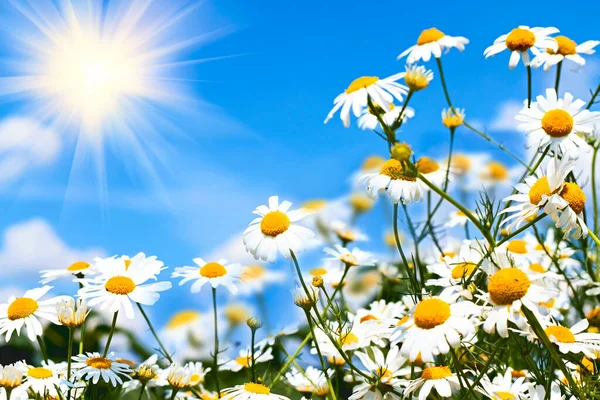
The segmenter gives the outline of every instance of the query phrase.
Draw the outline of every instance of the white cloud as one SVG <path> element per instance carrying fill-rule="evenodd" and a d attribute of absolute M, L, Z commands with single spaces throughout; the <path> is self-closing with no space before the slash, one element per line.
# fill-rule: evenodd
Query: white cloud
<path fill-rule="evenodd" d="M 0 184 L 6 184 L 19 178 L 30 170 L 49 165 L 56 159 L 60 149 L 60 139 L 58 133 L 51 129 L 43 126 L 33 119 L 18 117 L 10 117 L 0 122 Z"/>
<path fill-rule="evenodd" d="M 90 249 L 80 250 L 71 248 L 61 239 L 48 222 L 40 218 L 35 218 L 10 226 L 4 231 L 0 251 L 0 267 L 3 272 L 4 276 L 9 275 L 17 276 L 32 271 L 65 267 L 76 261 L 93 259 L 95 257 L 104 255 L 101 249 Z"/>
<path fill-rule="evenodd" d="M 512 100 L 508 100 L 500 104 L 496 116 L 490 123 L 489 128 L 494 131 L 512 131 L 516 130 L 517 126 L 517 122 L 515 119 L 515 117 L 522 108 L 524 106 L 520 102 Z"/>

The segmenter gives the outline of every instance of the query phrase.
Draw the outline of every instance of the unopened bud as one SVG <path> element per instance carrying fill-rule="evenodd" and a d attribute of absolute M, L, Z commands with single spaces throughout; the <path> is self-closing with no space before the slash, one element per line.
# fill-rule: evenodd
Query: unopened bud
<path fill-rule="evenodd" d="M 253 330 L 257 330 L 261 328 L 263 324 L 261 320 L 259 318 L 255 317 L 249 317 L 246 322 L 248 326 L 249 327 Z"/>
<path fill-rule="evenodd" d="M 411 146 L 404 142 L 402 143 L 396 143 L 391 150 L 391 157 L 399 161 L 404 162 L 409 160 L 412 154 Z"/>
<path fill-rule="evenodd" d="M 312 285 L 315 287 L 319 288 L 323 287 L 323 282 L 324 284 L 323 278 L 320 276 L 314 276 L 312 280 Z"/>

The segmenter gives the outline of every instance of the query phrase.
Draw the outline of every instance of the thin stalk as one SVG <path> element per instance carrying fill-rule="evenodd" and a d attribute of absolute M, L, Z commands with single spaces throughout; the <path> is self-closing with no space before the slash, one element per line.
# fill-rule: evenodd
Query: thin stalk
<path fill-rule="evenodd" d="M 70 381 L 71 374 L 72 358 L 72 353 L 73 341 L 74 331 L 73 327 L 68 327 L 69 334 L 68 343 L 68 350 L 67 371 L 67 381 L 71 382 Z M 70 400 L 71 396 L 71 388 L 69 388 L 67 395 L 67 400 Z"/>
<path fill-rule="evenodd" d="M 304 339 L 292 356 L 288 358 L 286 362 L 272 381 L 269 387 L 272 388 L 279 380 L 285 372 L 298 356 L 303 348 L 308 342 L 312 336 L 310 332 Z"/>
<path fill-rule="evenodd" d="M 393 228 L 396 245 L 406 269 L 406 273 L 411 281 L 411 286 L 413 287 L 413 291 L 415 295 L 420 294 L 416 277 L 416 270 L 414 276 L 411 272 L 411 269 L 400 242 L 398 231 L 398 204 L 396 203 L 393 207 Z"/>
<path fill-rule="evenodd" d="M 315 347 L 322 369 L 325 375 L 330 392 L 332 399 L 336 400 L 335 392 L 328 373 L 327 372 L 327 368 L 320 350 L 320 348 L 317 340 L 315 338 L 314 342 Z M 314 333 L 314 328 L 312 319 L 308 310 L 305 310 L 305 312 L 309 327 L 311 334 L 314 338 L 316 337 Z"/>
<path fill-rule="evenodd" d="M 106 358 L 108 353 L 109 349 L 114 333 L 118 316 L 119 311 L 116 311 L 114 314 L 111 327 L 107 341 L 105 347 L 103 354 L 103 358 Z"/>
<path fill-rule="evenodd" d="M 256 330 L 253 328 L 251 328 L 251 370 L 252 382 L 256 383 L 256 379 L 255 352 L 255 334 Z"/>
<path fill-rule="evenodd" d="M 136 303 L 148 326 L 152 334 L 159 345 L 163 353 L 170 363 L 174 363 L 171 357 L 160 339 L 151 322 L 145 311 L 140 303 Z"/>
<path fill-rule="evenodd" d="M 532 75 L 531 66 L 527 64 L 526 70 L 527 68 L 527 100 L 528 108 L 532 107 L 531 106 L 532 90 Z"/>
<path fill-rule="evenodd" d="M 599 83 L 588 104 L 586 107 L 586 109 L 590 109 L 591 107 L 594 103 L 595 99 L 600 93 L 600 83 Z"/>
<path fill-rule="evenodd" d="M 147 383 L 148 382 L 142 382 L 141 385 L 140 391 L 139 393 L 138 400 L 142 400 L 143 396 Z"/>
<path fill-rule="evenodd" d="M 177 394 L 179 391 L 179 389 L 175 388 L 173 388 L 171 397 L 169 398 L 172 400 L 174 400 L 175 399 Z"/>
<path fill-rule="evenodd" d="M 447 102 L 450 108 L 454 111 L 454 107 L 451 101 L 447 87 L 440 58 L 436 58 L 436 60 L 438 68 L 440 74 L 440 78 L 444 93 Z"/>
<path fill-rule="evenodd" d="M 555 91 L 557 92 L 557 96 L 558 94 L 559 86 L 561 74 L 562 66 L 562 62 L 564 61 L 560 61 L 557 65 L 556 73 L 555 86 Z"/>
<path fill-rule="evenodd" d="M 600 240 L 594 233 L 591 229 L 588 229 L 589 236 L 591 237 L 596 244 L 596 246 L 600 246 Z"/>
<path fill-rule="evenodd" d="M 220 383 L 218 373 L 218 355 L 219 351 L 218 328 L 217 300 L 216 295 L 216 288 L 212 286 L 213 313 L 214 311 L 214 350 L 213 359 L 214 369 L 215 383 L 217 391 L 217 396 L 220 397 Z"/>
<path fill-rule="evenodd" d="M 37 336 L 37 339 L 43 359 L 47 364 L 49 361 L 45 344 L 42 336 Z"/>

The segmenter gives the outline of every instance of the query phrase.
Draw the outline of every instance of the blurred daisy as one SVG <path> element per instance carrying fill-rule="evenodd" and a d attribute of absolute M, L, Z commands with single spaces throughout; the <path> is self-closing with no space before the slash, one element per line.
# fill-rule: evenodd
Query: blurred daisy
<path fill-rule="evenodd" d="M 221 400 L 288 400 L 290 398 L 272 393 L 268 387 L 259 383 L 246 383 L 246 384 L 234 386 L 223 390 Z"/>
<path fill-rule="evenodd" d="M 537 147 L 539 151 L 543 151 L 549 144 L 551 150 L 573 159 L 579 158 L 579 148 L 589 149 L 588 143 L 579 135 L 586 133 L 591 134 L 594 128 L 593 122 L 600 119 L 600 112 L 593 112 L 585 109 L 586 102 L 579 99 L 575 100 L 569 92 L 565 93 L 564 98 L 558 98 L 556 91 L 549 87 L 546 91 L 546 97 L 537 95 L 536 102 L 531 103 L 531 108 L 523 107 L 515 118 L 520 122 L 518 128 L 527 133 L 532 141 Z"/>
<path fill-rule="evenodd" d="M 90 278 L 79 279 L 82 287 L 78 292 L 78 296 L 88 301 L 90 308 L 100 304 L 99 310 L 108 309 L 112 314 L 123 309 L 127 318 L 133 319 L 135 315 L 132 302 L 147 305 L 153 305 L 160 297 L 159 292 L 171 289 L 171 282 L 144 283 L 150 280 L 156 280 L 159 273 L 164 269 L 163 264 L 154 257 L 146 257 L 141 253 L 130 260 L 112 257 L 96 262 L 98 274 Z"/>
<path fill-rule="evenodd" d="M 41 367 L 36 367 L 28 366 L 25 379 L 22 386 L 23 389 L 29 389 L 36 394 L 43 396 L 48 395 L 53 397 L 57 397 L 59 396 L 56 388 L 60 386 L 62 379 L 60 375 L 67 371 L 65 365 L 49 362 L 48 364 L 43 363 Z"/>
<path fill-rule="evenodd" d="M 279 202 L 278 196 L 270 196 L 268 206 L 262 205 L 256 208 L 253 213 L 258 215 L 244 232 L 243 239 L 247 251 L 257 259 L 261 259 L 271 263 L 275 261 L 278 252 L 286 259 L 290 259 L 290 251 L 297 253 L 303 250 L 306 246 L 308 241 L 314 238 L 314 233 L 308 229 L 294 223 L 308 215 L 308 211 L 302 209 L 289 211 L 292 204 L 288 201 Z"/>
<path fill-rule="evenodd" d="M 250 348 L 239 350 L 239 355 L 235 358 L 222 363 L 219 369 L 222 370 L 226 370 L 234 372 L 238 372 L 245 368 L 251 368 L 253 364 L 252 359 L 252 352 Z M 266 348 L 255 348 L 255 357 L 254 362 L 257 364 L 267 362 L 273 360 L 272 350 L 271 346 Z"/>
<path fill-rule="evenodd" d="M 418 399 L 423 400 L 428 399 L 432 389 L 435 389 L 438 395 L 444 398 L 451 397 L 453 392 L 460 388 L 459 378 L 446 366 L 432 366 L 424 369 L 420 378 L 412 381 L 408 385 L 404 393 L 406 397 L 418 391 L 419 392 Z"/>
<path fill-rule="evenodd" d="M 445 224 L 443 225 L 447 228 L 452 228 L 456 226 L 464 227 L 464 226 L 468 221 L 466 214 L 459 210 L 457 210 L 450 213 L 449 218 Z"/>
<path fill-rule="evenodd" d="M 375 111 L 381 114 L 382 113 L 381 117 L 386 126 L 393 127 L 396 122 L 404 122 L 408 119 L 414 117 L 415 113 L 414 109 L 410 107 L 405 107 L 401 117 L 402 106 L 397 106 L 390 102 L 389 111 L 385 112 L 379 107 L 377 105 Z M 367 108 L 365 108 L 357 121 L 359 128 L 365 130 L 376 130 L 380 125 L 378 118 L 372 111 Z"/>
<path fill-rule="evenodd" d="M 344 263 L 347 267 L 368 266 L 374 266 L 376 262 L 375 258 L 371 253 L 361 250 L 356 247 L 350 250 L 340 245 L 335 245 L 334 248 L 325 248 L 324 251 L 325 253 L 330 255 L 331 257 L 327 258 L 327 260 L 338 260 Z"/>
<path fill-rule="evenodd" d="M 123 384 L 123 379 L 131 379 L 130 374 L 133 372 L 128 364 L 116 360 L 114 353 L 110 353 L 107 357 L 103 357 L 97 352 L 87 353 L 73 356 L 73 360 L 72 367 L 75 373 L 76 378 L 91 382 L 96 385 L 101 378 L 105 382 L 115 386 Z"/>
<path fill-rule="evenodd" d="M 253 313 L 251 309 L 244 303 L 230 302 L 224 307 L 223 312 L 229 324 L 233 327 L 243 324 L 250 318 Z"/>
<path fill-rule="evenodd" d="M 352 193 L 348 198 L 348 202 L 350 205 L 355 216 L 356 215 L 362 214 L 372 209 L 374 203 L 372 199 L 362 193 Z"/>
<path fill-rule="evenodd" d="M 507 229 L 509 232 L 520 227 L 525 222 L 529 221 L 537 216 L 539 210 L 543 208 L 545 212 L 553 208 L 545 208 L 547 202 L 553 193 L 557 193 L 561 192 L 565 184 L 565 180 L 568 175 L 573 169 L 573 163 L 566 157 L 559 160 L 558 157 L 553 157 L 547 165 L 546 173 L 542 177 L 538 178 L 532 175 L 528 176 L 523 183 L 518 183 L 515 187 L 516 193 L 507 197 L 502 201 L 515 204 L 501 211 L 500 214 L 512 214 L 503 220 L 502 225 L 508 224 Z"/>
<path fill-rule="evenodd" d="M 361 178 L 366 174 L 378 172 L 382 165 L 386 162 L 385 158 L 378 155 L 372 155 L 365 158 L 360 168 L 352 173 L 350 179 L 353 187 L 355 188 L 361 185 Z M 370 199 L 372 204 L 374 202 Z"/>
<path fill-rule="evenodd" d="M 495 161 L 490 161 L 485 165 L 484 169 L 480 173 L 480 178 L 483 182 L 485 186 L 492 186 L 501 184 L 505 183 L 509 180 L 510 176 L 510 172 L 507 167 L 503 164 L 499 162 Z"/>
<path fill-rule="evenodd" d="M 438 29 L 432 27 L 422 31 L 417 40 L 417 44 L 412 46 L 400 54 L 397 58 L 399 59 L 408 55 L 407 64 L 412 64 L 420 60 L 425 62 L 429 61 L 432 55 L 436 58 L 440 58 L 444 49 L 448 50 L 454 47 L 463 52 L 465 45 L 469 43 L 468 39 L 464 37 L 455 37 L 446 35 Z"/>
<path fill-rule="evenodd" d="M 488 58 L 497 54 L 506 49 L 511 52 L 511 56 L 509 60 L 509 69 L 515 68 L 522 56 L 524 65 L 529 66 L 531 62 L 529 52 L 530 51 L 536 56 L 547 49 L 555 51 L 559 48 L 557 41 L 547 35 L 558 33 L 559 29 L 553 27 L 545 28 L 538 27 L 530 28 L 527 26 L 520 26 L 514 29 L 509 33 L 501 36 L 495 40 L 493 45 L 488 47 L 484 52 L 485 57 Z"/>
<path fill-rule="evenodd" d="M 529 386 L 525 381 L 525 377 L 520 377 L 513 381 L 511 370 L 507 370 L 504 375 L 498 374 L 491 382 L 486 375 L 481 381 L 481 385 L 478 389 L 482 394 L 493 400 L 500 399 L 525 399 L 527 398 L 525 394 Z"/>
<path fill-rule="evenodd" d="M 294 367 L 285 375 L 285 379 L 290 386 L 294 387 L 295 390 L 303 394 L 311 394 L 317 396 L 327 396 L 329 393 L 329 387 L 327 382 L 327 378 L 324 371 L 318 369 L 311 366 L 308 366 L 304 372 L 298 370 Z M 334 370 L 329 368 L 326 373 L 330 378 L 333 376 Z"/>
<path fill-rule="evenodd" d="M 450 296 L 443 294 L 445 296 L 425 298 L 417 303 L 411 311 L 409 319 L 398 327 L 391 339 L 393 343 L 402 343 L 401 354 L 413 361 L 420 355 L 423 362 L 433 362 L 436 355 L 449 353 L 451 347 L 456 348 L 460 346 L 461 338 L 475 333 L 475 322 L 471 317 L 480 313 L 479 307 L 469 301 L 462 301 L 456 302 L 455 296 Z"/>
<path fill-rule="evenodd" d="M 240 281 L 240 274 L 243 267 L 239 264 L 230 264 L 224 259 L 220 259 L 216 262 L 207 262 L 199 257 L 192 260 L 198 266 L 191 266 L 177 267 L 173 273 L 171 278 L 183 278 L 179 283 L 180 286 L 190 281 L 194 281 L 191 287 L 191 293 L 199 293 L 205 284 L 210 284 L 211 288 L 216 288 L 220 286 L 224 286 L 233 294 L 237 294 L 237 287 L 236 283 Z"/>
<path fill-rule="evenodd" d="M 358 241 L 368 241 L 368 236 L 358 229 L 348 225 L 342 221 L 336 220 L 331 223 L 330 228 L 331 230 L 337 237 L 340 240 L 344 243 L 348 243 Z M 371 199 L 368 200 L 372 201 Z"/>
<path fill-rule="evenodd" d="M 594 47 L 596 47 L 600 42 L 592 40 L 584 42 L 578 45 L 572 40 L 565 36 L 557 36 L 553 38 L 558 44 L 558 48 L 556 49 L 549 48 L 537 55 L 531 64 L 536 68 L 542 65 L 544 66 L 544 71 L 548 71 L 553 66 L 567 59 L 575 63 L 580 67 L 585 66 L 586 60 L 579 54 L 585 54 L 589 55 L 595 53 Z"/>
<path fill-rule="evenodd" d="M 67 277 L 73 277 L 77 275 L 85 275 L 90 272 L 94 272 L 90 268 L 91 264 L 83 261 L 78 261 L 68 266 L 67 268 L 61 269 L 44 270 L 40 271 L 41 276 L 42 280 L 39 282 L 42 284 L 46 284 L 60 278 Z"/>
<path fill-rule="evenodd" d="M 244 267 L 241 269 L 239 290 L 241 294 L 257 293 L 261 293 L 269 284 L 280 283 L 284 281 L 286 277 L 286 274 L 280 271 L 275 271 L 270 269 L 263 265 L 257 264 L 253 264 Z"/>
<path fill-rule="evenodd" d="M 442 168 L 439 163 L 435 160 L 431 158 L 427 157 L 421 157 L 415 164 L 419 172 L 428 180 L 438 187 L 442 187 L 446 179 L 447 175 L 450 182 L 451 175 L 447 173 L 446 168 Z M 422 183 L 424 191 L 429 190 L 429 187 Z"/>
<path fill-rule="evenodd" d="M 337 111 L 341 108 L 340 117 L 345 127 L 349 127 L 350 123 L 350 109 L 356 117 L 359 117 L 364 109 L 368 104 L 368 98 L 370 97 L 373 103 L 380 107 L 386 112 L 390 111 L 389 105 L 393 103 L 395 99 L 401 102 L 404 95 L 408 92 L 408 88 L 397 81 L 403 77 L 404 73 L 399 73 L 383 79 L 373 76 L 363 76 L 356 79 L 350 84 L 346 90 L 334 99 L 334 106 L 325 120 L 325 124 L 332 118 Z"/>
<path fill-rule="evenodd" d="M 418 202 L 423 200 L 423 188 L 421 183 L 417 181 L 417 171 L 412 171 L 402 163 L 395 159 L 389 159 L 383 164 L 378 173 L 367 174 L 362 177 L 367 186 L 366 191 L 373 199 L 377 198 L 379 193 L 385 192 L 394 205 L 400 202 L 407 204 L 414 202 Z"/>
<path fill-rule="evenodd" d="M 56 302 L 62 297 L 56 297 L 41 301 L 39 300 L 53 287 L 49 286 L 42 286 L 44 287 L 29 290 L 24 293 L 22 297 L 11 296 L 6 304 L 0 304 L 0 335 L 6 334 L 5 340 L 9 342 L 14 332 L 20 336 L 21 330 L 24 326 L 28 337 L 31 341 L 35 341 L 37 336 L 43 335 L 43 329 L 38 317 L 47 320 L 55 324 L 59 323 L 57 318 L 56 309 Z"/>

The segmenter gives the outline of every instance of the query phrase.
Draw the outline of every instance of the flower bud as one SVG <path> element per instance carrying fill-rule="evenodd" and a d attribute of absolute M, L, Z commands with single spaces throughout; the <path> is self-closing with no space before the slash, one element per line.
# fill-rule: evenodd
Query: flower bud
<path fill-rule="evenodd" d="M 261 320 L 259 318 L 255 317 L 251 317 L 247 319 L 246 323 L 250 329 L 251 328 L 254 331 L 259 329 L 261 328 L 263 324 Z"/>
<path fill-rule="evenodd" d="M 396 143 L 391 150 L 391 157 L 399 161 L 404 162 L 409 160 L 412 154 L 411 146 L 404 142 L 402 143 Z"/>
<path fill-rule="evenodd" d="M 317 295 L 314 288 L 308 286 L 308 295 L 302 286 L 297 286 L 293 291 L 293 298 L 295 305 L 305 310 L 309 310 L 316 302 Z"/>
<path fill-rule="evenodd" d="M 320 276 L 314 276 L 312 280 L 312 285 L 315 287 L 319 288 L 323 287 L 323 278 Z"/>
<path fill-rule="evenodd" d="M 57 318 L 61 324 L 70 328 L 79 326 L 84 322 L 89 312 L 87 308 L 87 301 L 80 298 L 75 301 L 72 297 L 65 297 L 56 302 L 57 314 Z"/>

